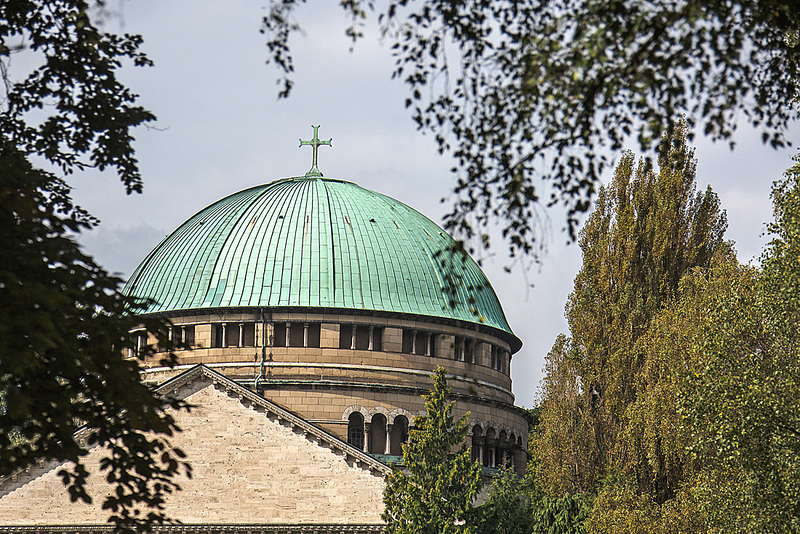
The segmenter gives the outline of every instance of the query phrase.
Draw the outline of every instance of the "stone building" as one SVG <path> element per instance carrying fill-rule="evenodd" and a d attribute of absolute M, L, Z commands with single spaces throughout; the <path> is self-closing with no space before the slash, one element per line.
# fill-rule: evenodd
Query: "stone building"
<path fill-rule="evenodd" d="M 259 525 L 263 532 L 287 532 L 290 524 L 298 531 L 341 532 L 380 530 L 383 478 L 400 458 L 401 445 L 424 406 L 420 395 L 429 389 L 434 368 L 445 367 L 456 404 L 456 417 L 469 411 L 472 455 L 489 469 L 507 465 L 523 472 L 526 463 L 527 413 L 513 404 L 510 374 L 511 356 L 521 348 L 484 273 L 470 257 L 451 253 L 455 242 L 437 224 L 401 202 L 346 181 L 323 177 L 316 168 L 316 143 L 313 168 L 305 176 L 283 179 L 235 193 L 201 210 L 163 240 L 137 267 L 124 291 L 153 300 L 144 313 L 170 318 L 172 337 L 192 348 L 177 352 L 179 365 L 173 369 L 145 361 L 142 379 L 197 406 L 197 410 L 176 415 L 185 431 L 174 439 L 196 467 L 193 479 L 169 502 L 168 513 L 191 525 Z M 54 465 L 40 465 L 0 483 L 0 525 L 83 525 L 104 524 L 105 514 L 96 508 L 68 504 Z M 133 332 L 138 348 L 155 340 L 144 330 Z M 93 451 L 88 463 L 100 461 Z"/>

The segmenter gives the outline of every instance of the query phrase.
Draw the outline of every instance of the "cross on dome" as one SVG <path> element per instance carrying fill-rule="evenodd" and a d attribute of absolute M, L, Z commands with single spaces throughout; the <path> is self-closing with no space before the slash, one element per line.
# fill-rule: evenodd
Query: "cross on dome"
<path fill-rule="evenodd" d="M 304 145 L 312 146 L 313 151 L 312 160 L 312 167 L 305 175 L 305 177 L 322 177 L 323 175 L 318 168 L 317 164 L 318 158 L 318 146 L 332 146 L 332 137 L 326 141 L 323 141 L 318 138 L 318 131 L 319 125 L 316 126 L 312 125 L 313 131 L 313 139 L 305 141 L 301 139 L 299 147 L 306 146 Z"/>

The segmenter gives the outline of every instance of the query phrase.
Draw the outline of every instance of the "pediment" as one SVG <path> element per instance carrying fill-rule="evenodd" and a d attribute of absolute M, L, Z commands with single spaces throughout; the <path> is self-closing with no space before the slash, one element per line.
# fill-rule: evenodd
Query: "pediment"
<path fill-rule="evenodd" d="M 198 365 L 158 387 L 156 393 L 177 397 L 193 405 L 192 410 L 172 412 L 183 431 L 173 438 L 172 443 L 186 452 L 193 469 L 193 478 L 179 481 L 183 489 L 167 500 L 167 514 L 185 523 L 291 524 L 333 523 L 342 524 L 378 524 L 383 507 L 382 493 L 389 467 L 294 414 L 203 365 Z M 108 513 L 99 509 L 102 497 L 109 490 L 102 477 L 95 475 L 104 451 L 96 447 L 85 458 L 90 471 L 89 491 L 95 498 L 95 504 L 71 503 L 58 475 L 59 464 L 41 465 L 0 482 L 0 525 L 104 524 Z"/>

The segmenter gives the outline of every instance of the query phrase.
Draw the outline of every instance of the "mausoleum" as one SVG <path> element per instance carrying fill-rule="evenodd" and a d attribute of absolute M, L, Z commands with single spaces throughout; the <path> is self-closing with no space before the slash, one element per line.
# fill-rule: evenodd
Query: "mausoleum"
<path fill-rule="evenodd" d="M 526 412 L 514 405 L 510 374 L 512 357 L 523 345 L 511 330 L 494 290 L 480 267 L 436 223 L 401 202 L 348 181 L 326 177 L 317 169 L 317 148 L 323 144 L 314 128 L 312 167 L 306 175 L 281 179 L 235 193 L 199 211 L 164 239 L 139 265 L 124 288 L 126 293 L 151 300 L 143 314 L 167 317 L 172 323 L 171 337 L 187 347 L 177 352 L 178 367 L 160 367 L 156 358 L 143 364 L 142 380 L 200 406 L 197 412 L 181 415 L 185 438 L 175 438 L 198 466 L 195 478 L 171 505 L 185 523 L 313 524 L 330 517 L 339 525 L 380 524 L 382 479 L 400 459 L 401 445 L 424 406 L 420 396 L 430 388 L 434 368 L 445 367 L 456 404 L 456 417 L 469 412 L 472 455 L 489 469 L 508 466 L 525 471 L 528 423 Z M 38 506 L 43 496 L 61 486 L 52 466 L 38 466 L 31 472 L 0 483 L 0 525 L 12 520 L 3 510 Z M 154 341 L 152 334 L 140 329 L 132 333 L 139 348 Z M 68 516 L 71 523 L 104 523 L 88 513 Z M 347 494 L 359 501 L 357 513 L 331 511 L 348 505 Z M 54 524 L 34 512 L 19 524 Z"/>

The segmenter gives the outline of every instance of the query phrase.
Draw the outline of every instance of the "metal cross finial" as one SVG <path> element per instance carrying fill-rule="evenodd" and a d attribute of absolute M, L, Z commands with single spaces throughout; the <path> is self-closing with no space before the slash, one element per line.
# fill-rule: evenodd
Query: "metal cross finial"
<path fill-rule="evenodd" d="M 312 146 L 313 151 L 312 168 L 304 175 L 307 177 L 322 177 L 323 175 L 319 170 L 317 165 L 318 155 L 318 146 L 331 146 L 332 138 L 325 141 L 320 140 L 318 137 L 318 131 L 319 125 L 316 126 L 312 125 L 314 135 L 312 140 L 306 141 L 300 139 L 300 147 L 307 145 Z"/>

